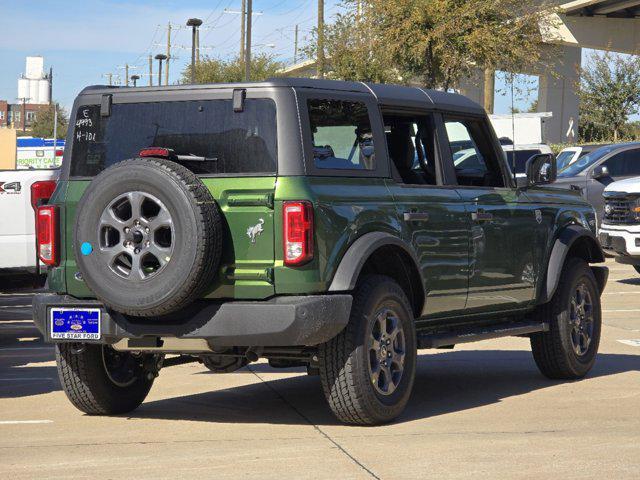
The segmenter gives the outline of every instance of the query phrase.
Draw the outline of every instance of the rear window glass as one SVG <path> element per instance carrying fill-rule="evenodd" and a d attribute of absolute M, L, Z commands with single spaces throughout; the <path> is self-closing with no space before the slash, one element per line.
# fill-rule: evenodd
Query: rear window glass
<path fill-rule="evenodd" d="M 246 99 L 243 112 L 233 112 L 232 100 L 223 100 L 113 104 L 110 117 L 100 117 L 100 105 L 84 106 L 79 108 L 76 115 L 71 164 L 71 176 L 94 176 L 104 169 L 120 161 L 138 156 L 140 150 L 149 147 L 160 147 L 172 149 L 180 158 L 180 163 L 199 174 L 271 174 L 276 172 L 277 159 L 276 128 L 276 107 L 272 99 Z M 191 161 L 187 156 L 195 157 Z"/>
<path fill-rule="evenodd" d="M 355 170 L 356 169 L 371 170 L 375 169 L 375 156 L 372 130 L 366 105 L 361 102 L 313 99 L 308 101 L 308 108 L 312 137 L 314 161 L 316 168 L 325 169 Z"/>

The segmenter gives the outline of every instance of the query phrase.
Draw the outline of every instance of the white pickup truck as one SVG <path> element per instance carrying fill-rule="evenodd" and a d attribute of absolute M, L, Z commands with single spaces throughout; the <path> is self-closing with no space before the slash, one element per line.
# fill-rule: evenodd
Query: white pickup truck
<path fill-rule="evenodd" d="M 604 190 L 604 209 L 603 220 L 599 230 L 599 240 L 604 250 L 615 257 L 618 263 L 633 265 L 637 272 L 640 273 L 640 176 L 610 183 Z"/>
<path fill-rule="evenodd" d="M 0 170 L 0 274 L 19 272 L 40 273 L 36 252 L 36 241 L 34 208 L 38 205 L 46 201 L 53 192 L 60 172 L 59 168 L 45 169 Z"/>

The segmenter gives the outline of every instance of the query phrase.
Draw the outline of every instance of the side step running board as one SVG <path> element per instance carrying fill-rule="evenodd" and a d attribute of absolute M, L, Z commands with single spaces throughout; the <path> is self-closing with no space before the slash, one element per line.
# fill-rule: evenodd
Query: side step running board
<path fill-rule="evenodd" d="M 428 333 L 418 333 L 418 348 L 422 349 L 446 347 L 452 346 L 456 344 L 473 342 L 502 337 L 524 335 L 532 333 L 548 331 L 550 326 L 546 323 L 534 322 L 515 322 L 511 323 L 504 323 L 479 327 L 460 327 L 446 332 Z"/>

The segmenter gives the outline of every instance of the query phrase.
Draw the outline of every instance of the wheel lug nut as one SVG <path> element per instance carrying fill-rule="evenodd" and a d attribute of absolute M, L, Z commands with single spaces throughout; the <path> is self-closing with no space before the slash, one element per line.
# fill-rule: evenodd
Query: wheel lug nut
<path fill-rule="evenodd" d="M 390 353 L 388 353 L 387 356 L 389 358 L 391 358 L 392 354 Z"/>
<path fill-rule="evenodd" d="M 149 247 L 150 246 L 150 242 L 148 240 L 145 244 L 146 247 Z"/>
<path fill-rule="evenodd" d="M 151 232 L 150 231 L 149 227 L 145 227 L 145 232 L 147 233 Z"/>
<path fill-rule="evenodd" d="M 130 232 L 130 228 L 129 227 L 125 227 L 124 230 L 125 233 L 129 233 Z"/>
<path fill-rule="evenodd" d="M 386 341 L 386 345 L 389 345 L 390 344 L 390 340 L 388 338 Z"/>
<path fill-rule="evenodd" d="M 138 254 L 140 251 L 139 247 L 138 249 L 137 247 L 134 251 L 134 253 Z"/>

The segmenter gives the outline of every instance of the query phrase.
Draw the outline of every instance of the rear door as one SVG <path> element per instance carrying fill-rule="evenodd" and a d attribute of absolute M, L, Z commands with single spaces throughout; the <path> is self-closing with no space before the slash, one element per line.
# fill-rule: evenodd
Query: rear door
<path fill-rule="evenodd" d="M 438 316 L 465 309 L 466 304 L 468 276 L 469 223 L 463 200 L 454 187 L 443 183 L 443 174 L 437 146 L 437 133 L 433 115 L 427 111 L 403 112 L 382 110 L 389 155 L 392 162 L 392 180 L 388 181 L 389 189 L 395 201 L 397 213 L 404 237 L 409 239 L 417 255 L 425 284 L 426 298 L 424 316 Z"/>
<path fill-rule="evenodd" d="M 274 250 L 274 221 L 273 206 L 277 166 L 277 126 L 276 103 L 267 93 L 248 90 L 242 110 L 234 109 L 231 89 L 199 93 L 197 98 L 190 98 L 183 92 L 165 92 L 162 102 L 158 97 L 114 95 L 112 105 L 106 115 L 100 98 L 77 109 L 65 205 L 66 275 L 68 293 L 80 297 L 93 295 L 79 277 L 74 257 L 72 242 L 77 206 L 87 186 L 100 171 L 120 161 L 137 156 L 140 150 L 149 147 L 169 148 L 182 157 L 178 161 L 197 174 L 213 195 L 224 216 L 222 263 L 218 279 L 206 296 L 214 298 L 265 298 L 275 293 L 273 282 Z M 194 161 L 184 160 L 185 156 L 196 156 Z"/>

